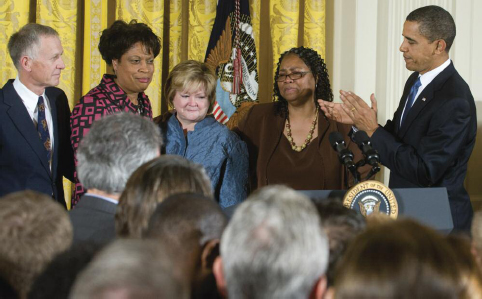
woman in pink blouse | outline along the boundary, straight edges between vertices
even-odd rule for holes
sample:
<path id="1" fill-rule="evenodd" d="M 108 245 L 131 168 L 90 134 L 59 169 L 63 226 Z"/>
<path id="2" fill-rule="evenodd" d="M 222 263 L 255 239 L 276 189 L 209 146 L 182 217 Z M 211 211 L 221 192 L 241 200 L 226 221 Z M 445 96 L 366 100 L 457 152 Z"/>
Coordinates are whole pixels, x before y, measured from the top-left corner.
<path id="1" fill-rule="evenodd" d="M 161 47 L 159 38 L 146 24 L 138 23 L 134 20 L 128 23 L 118 20 L 113 23 L 111 27 L 102 32 L 98 48 L 105 62 L 113 68 L 115 75 L 104 74 L 100 84 L 83 96 L 73 110 L 70 118 L 71 134 L 71 143 L 75 153 L 81 140 L 88 132 L 90 127 L 94 121 L 106 115 L 121 112 L 134 113 L 152 119 L 152 110 L 150 101 L 144 92 L 150 84 L 154 71 L 154 59 L 160 52 Z M 75 174 L 75 188 L 72 198 L 72 207 L 76 205 L 81 195 L 86 193 Z M 77 166 L 77 159 L 74 160 Z M 114 194 L 116 190 L 112 190 Z"/>

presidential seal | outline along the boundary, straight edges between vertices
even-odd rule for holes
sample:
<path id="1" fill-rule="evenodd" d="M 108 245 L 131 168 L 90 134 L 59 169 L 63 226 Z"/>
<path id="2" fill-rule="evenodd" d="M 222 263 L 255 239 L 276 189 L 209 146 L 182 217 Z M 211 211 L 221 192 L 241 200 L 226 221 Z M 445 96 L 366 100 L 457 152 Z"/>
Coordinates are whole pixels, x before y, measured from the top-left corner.
<path id="1" fill-rule="evenodd" d="M 343 205 L 347 208 L 356 210 L 366 217 L 373 213 L 382 213 L 396 219 L 398 215 L 398 203 L 392 191 L 385 185 L 377 181 L 369 180 L 370 181 L 361 182 L 349 189 L 344 198 Z"/>

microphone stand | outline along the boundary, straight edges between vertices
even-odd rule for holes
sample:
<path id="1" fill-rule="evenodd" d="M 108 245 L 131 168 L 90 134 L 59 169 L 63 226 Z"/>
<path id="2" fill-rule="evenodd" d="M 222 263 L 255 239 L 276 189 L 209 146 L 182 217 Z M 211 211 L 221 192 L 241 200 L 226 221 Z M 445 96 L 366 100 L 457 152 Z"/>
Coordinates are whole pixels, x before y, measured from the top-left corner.
<path id="1" fill-rule="evenodd" d="M 373 176 L 380 171 L 380 167 L 377 162 L 376 164 L 372 165 L 372 167 L 368 174 L 365 178 L 364 180 L 368 180 L 369 178 Z M 358 168 L 363 166 L 366 165 L 366 160 L 362 158 L 362 159 L 355 164 L 356 170 L 356 171 L 360 177 L 359 171 L 358 173 Z"/>

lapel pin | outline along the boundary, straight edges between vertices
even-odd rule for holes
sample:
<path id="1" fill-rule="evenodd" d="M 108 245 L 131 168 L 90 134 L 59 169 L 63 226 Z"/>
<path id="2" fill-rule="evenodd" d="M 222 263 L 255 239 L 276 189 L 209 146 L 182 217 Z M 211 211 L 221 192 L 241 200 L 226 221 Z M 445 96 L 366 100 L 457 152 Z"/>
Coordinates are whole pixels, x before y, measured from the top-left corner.
<path id="1" fill-rule="evenodd" d="M 425 96 L 423 99 L 422 97 L 422 101 L 426 101 L 426 100 Z"/>

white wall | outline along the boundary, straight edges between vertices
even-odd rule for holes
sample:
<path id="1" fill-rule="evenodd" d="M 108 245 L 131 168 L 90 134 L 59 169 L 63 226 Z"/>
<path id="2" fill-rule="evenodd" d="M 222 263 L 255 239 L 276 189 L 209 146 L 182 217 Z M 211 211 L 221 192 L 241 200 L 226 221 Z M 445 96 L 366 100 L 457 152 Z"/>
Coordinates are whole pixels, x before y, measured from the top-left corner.
<path id="1" fill-rule="evenodd" d="M 398 105 L 404 84 L 410 73 L 406 68 L 401 54 L 398 49 L 402 40 L 402 29 L 405 18 L 412 10 L 425 5 L 438 5 L 449 11 L 455 19 L 457 30 L 457 35 L 450 54 L 456 68 L 470 86 L 476 102 L 478 113 L 479 133 L 482 133 L 482 57 L 480 50 L 482 46 L 482 23 L 482 1 L 477 0 L 326 0 L 333 13 L 332 24 L 326 26 L 333 31 L 328 33 L 327 43 L 333 43 L 327 47 L 332 50 L 327 53 L 327 58 L 332 66 L 331 75 L 335 98 L 339 100 L 338 89 L 351 90 L 369 102 L 369 95 L 374 92 L 378 102 L 378 120 L 381 125 L 391 118 Z M 482 206 L 482 134 L 479 138 L 469 163 L 466 185 L 475 207 Z M 379 178 L 383 182 L 388 183 L 388 172 L 386 169 Z"/>

